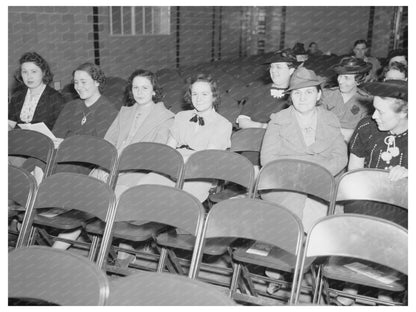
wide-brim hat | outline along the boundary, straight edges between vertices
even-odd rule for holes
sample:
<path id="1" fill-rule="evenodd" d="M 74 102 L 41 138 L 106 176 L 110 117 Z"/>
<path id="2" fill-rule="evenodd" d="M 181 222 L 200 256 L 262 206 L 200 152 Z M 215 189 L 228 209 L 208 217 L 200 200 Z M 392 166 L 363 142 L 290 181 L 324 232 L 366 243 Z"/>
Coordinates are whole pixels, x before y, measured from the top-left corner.
<path id="1" fill-rule="evenodd" d="M 285 50 L 278 51 L 265 60 L 266 61 L 262 64 L 265 65 L 269 65 L 269 64 L 282 62 L 291 63 L 295 65 L 296 66 L 300 64 L 301 63 L 297 61 L 296 55 L 289 49 L 285 49 Z"/>
<path id="2" fill-rule="evenodd" d="M 289 84 L 289 88 L 284 93 L 288 93 L 293 90 L 308 87 L 317 86 L 322 84 L 323 82 L 322 80 L 318 78 L 314 71 L 307 69 L 304 67 L 299 67 L 299 68 L 295 70 L 291 77 Z"/>
<path id="3" fill-rule="evenodd" d="M 339 75 L 358 74 L 362 74 L 366 73 L 370 71 L 372 67 L 372 64 L 364 61 L 364 60 L 356 58 L 357 57 L 345 57 L 337 64 L 332 67 L 333 70 Z"/>
<path id="4" fill-rule="evenodd" d="M 360 86 L 360 88 L 366 91 L 370 94 L 374 96 L 387 97 L 401 99 L 407 101 L 408 99 L 408 82 L 401 80 L 389 80 L 382 82 L 372 82 L 366 83 Z"/>

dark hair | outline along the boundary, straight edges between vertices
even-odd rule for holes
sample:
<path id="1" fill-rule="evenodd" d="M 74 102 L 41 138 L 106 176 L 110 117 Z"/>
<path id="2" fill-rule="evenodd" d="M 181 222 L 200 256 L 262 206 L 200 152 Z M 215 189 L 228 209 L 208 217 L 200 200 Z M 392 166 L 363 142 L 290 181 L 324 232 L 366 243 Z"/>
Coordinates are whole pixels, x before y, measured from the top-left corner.
<path id="1" fill-rule="evenodd" d="M 207 74 L 198 74 L 197 76 L 189 78 L 186 80 L 187 84 L 187 89 L 185 93 L 184 98 L 185 102 L 193 107 L 192 102 L 192 85 L 196 82 L 206 82 L 210 85 L 214 100 L 213 102 L 213 106 L 215 110 L 217 110 L 219 105 L 220 105 L 220 96 L 217 84 L 214 80 L 211 75 Z"/>
<path id="2" fill-rule="evenodd" d="M 394 100 L 392 108 L 395 113 L 400 113 L 402 112 L 406 114 L 407 117 L 408 115 L 408 101 L 401 99 L 394 98 Z"/>
<path id="3" fill-rule="evenodd" d="M 353 47 L 355 47 L 359 44 L 365 44 L 367 48 L 368 46 L 368 45 L 367 41 L 363 39 L 358 39 L 360 40 L 356 40 Z"/>
<path id="4" fill-rule="evenodd" d="M 32 62 L 42 70 L 43 76 L 42 80 L 46 85 L 50 83 L 53 79 L 53 74 L 50 69 L 49 65 L 45 59 L 42 56 L 35 52 L 27 52 L 23 54 L 19 60 L 19 68 L 16 70 L 15 77 L 18 82 L 23 83 L 23 80 L 21 74 L 21 67 L 23 63 Z"/>
<path id="5" fill-rule="evenodd" d="M 99 66 L 92 63 L 86 63 L 79 65 L 72 73 L 73 78 L 76 71 L 84 71 L 88 73 L 94 81 L 98 82 L 99 84 L 98 88 L 101 94 L 102 94 L 105 86 L 106 78 L 104 73 Z"/>
<path id="6" fill-rule="evenodd" d="M 309 45 L 309 49 L 313 44 L 317 45 L 317 43 L 313 41 L 313 43 L 312 41 Z"/>
<path id="7" fill-rule="evenodd" d="M 127 85 L 125 91 L 125 106 L 133 106 L 136 102 L 132 91 L 132 87 L 134 78 L 139 76 L 148 78 L 152 85 L 155 95 L 151 96 L 154 103 L 160 102 L 163 98 L 164 97 L 163 90 L 158 81 L 157 76 L 156 74 L 150 71 L 142 69 L 137 69 L 129 76 Z"/>

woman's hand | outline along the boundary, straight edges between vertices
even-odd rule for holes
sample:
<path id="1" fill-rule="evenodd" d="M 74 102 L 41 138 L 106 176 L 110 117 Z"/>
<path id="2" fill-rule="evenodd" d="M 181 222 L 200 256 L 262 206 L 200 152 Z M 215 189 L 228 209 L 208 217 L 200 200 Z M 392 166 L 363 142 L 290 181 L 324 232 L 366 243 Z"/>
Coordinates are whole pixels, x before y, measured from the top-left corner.
<path id="1" fill-rule="evenodd" d="M 398 166 L 390 167 L 389 175 L 389 179 L 392 181 L 397 181 L 401 179 L 409 177 L 408 176 L 408 169 L 404 167 L 397 165 Z"/>

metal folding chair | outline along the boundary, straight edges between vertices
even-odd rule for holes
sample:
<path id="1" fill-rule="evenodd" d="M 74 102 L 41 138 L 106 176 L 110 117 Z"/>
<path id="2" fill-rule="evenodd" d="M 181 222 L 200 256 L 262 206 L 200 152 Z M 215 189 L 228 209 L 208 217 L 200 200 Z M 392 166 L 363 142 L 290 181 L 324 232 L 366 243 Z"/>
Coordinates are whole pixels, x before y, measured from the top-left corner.
<path id="1" fill-rule="evenodd" d="M 27 216 L 22 225 L 22 246 L 33 245 L 35 237 L 35 231 L 31 228 L 39 225 L 34 223 L 35 216 L 39 220 L 48 219 L 49 225 L 52 228 L 61 230 L 66 228 L 68 223 L 70 225 L 68 230 L 72 230 L 72 220 L 75 218 L 81 222 L 81 227 L 85 229 L 85 220 L 95 217 L 105 222 L 106 225 L 111 224 L 115 214 L 115 196 L 113 191 L 108 184 L 91 177 L 74 173 L 56 173 L 43 180 L 39 186 L 35 201 L 32 207 L 26 211 Z M 38 215 L 38 210 L 44 208 L 51 208 L 70 209 L 74 213 L 67 218 L 60 213 L 61 218 L 41 216 Z M 98 245 L 98 239 L 91 244 L 78 242 L 89 250 L 89 258 L 94 262 Z M 101 266 L 102 262 L 97 264 Z M 41 223 L 47 223 L 46 221 Z"/>
<path id="2" fill-rule="evenodd" d="M 331 293 L 327 294 L 329 304 L 333 303 L 333 297 L 340 295 L 358 300 L 362 303 L 374 305 L 397 305 L 404 304 L 394 301 L 379 300 L 373 291 L 379 289 L 397 294 L 398 299 L 405 301 L 407 289 L 408 258 L 408 237 L 407 230 L 392 222 L 379 218 L 355 214 L 341 214 L 328 216 L 317 221 L 309 232 L 306 242 L 298 279 L 302 279 L 305 263 L 309 258 L 323 265 L 323 284 L 333 280 L 343 281 L 363 286 L 364 292 L 354 295 L 333 289 Z M 296 297 L 299 296 L 299 282 Z"/>
<path id="3" fill-rule="evenodd" d="M 186 162 L 182 181 L 204 179 L 211 179 L 234 183 L 245 189 L 248 197 L 251 197 L 254 180 L 254 169 L 250 161 L 243 156 L 229 151 L 219 150 L 202 150 L 191 155 Z M 229 286 L 229 281 L 232 271 L 228 264 L 218 266 L 216 262 L 222 258 L 228 262 L 228 247 L 237 239 L 231 238 L 210 239 L 206 244 L 204 250 L 207 259 L 202 266 L 202 270 L 207 274 L 206 279 L 211 282 Z M 163 233 L 157 237 L 157 244 L 164 246 L 169 246 L 185 252 L 193 249 L 195 238 L 186 234 L 175 237 L 171 237 L 168 233 Z M 183 257 L 176 257 L 173 250 L 169 255 L 172 262 L 178 264 L 183 263 Z M 174 268 L 176 272 L 181 272 L 180 264 Z M 209 207 L 213 204 L 208 199 Z"/>
<path id="4" fill-rule="evenodd" d="M 29 158 L 33 158 L 38 161 L 41 166 L 43 166 L 44 176 L 48 176 L 51 172 L 51 167 L 53 162 L 55 149 L 53 141 L 50 138 L 43 134 L 35 131 L 19 129 L 15 129 L 8 132 L 8 156 L 19 156 Z"/>
<path id="5" fill-rule="evenodd" d="M 37 188 L 37 184 L 35 179 L 30 173 L 23 169 L 8 165 L 8 200 L 15 203 L 16 207 L 9 207 L 9 211 L 8 215 L 9 221 L 14 218 L 22 219 L 22 214 L 24 219 L 26 210 L 30 209 L 36 195 Z M 13 235 L 18 236 L 14 247 L 21 247 L 22 241 L 21 232 L 11 232 L 9 229 L 9 235 Z M 9 247 L 10 245 L 10 238 L 9 240 Z"/>
<path id="6" fill-rule="evenodd" d="M 198 237 L 202 230 L 204 218 L 204 211 L 201 203 L 193 196 L 179 189 L 162 185 L 154 185 L 147 184 L 132 187 L 121 194 L 118 203 L 114 226 L 112 226 L 111 236 L 101 243 L 106 246 L 108 250 L 112 243 L 112 238 L 122 239 L 132 242 L 139 242 L 148 241 L 155 238 L 160 231 L 167 229 L 167 226 L 181 229 L 194 237 Z M 158 257 L 157 271 L 162 272 L 166 265 L 170 265 L 166 261 L 168 251 L 168 247 L 161 249 Z M 129 269 L 119 270 L 116 268 L 112 268 L 112 272 L 127 275 L 133 271 Z M 114 249 L 119 250 L 133 254 L 137 254 L 136 250 L 122 249 L 113 247 Z M 191 266 L 188 273 L 189 277 L 193 277 L 195 269 L 191 260 Z M 131 267 L 145 270 L 149 270 L 149 267 L 141 267 L 132 263 Z M 146 221 L 140 225 L 120 221 Z M 108 253 L 100 256 L 107 259 Z M 108 261 L 105 269 L 109 269 Z M 139 253 L 143 257 L 143 251 Z"/>
<path id="7" fill-rule="evenodd" d="M 109 284 L 106 275 L 98 266 L 87 259 L 81 256 L 65 251 L 42 246 L 33 246 L 24 248 L 18 248 L 12 251 L 8 255 L 8 289 L 9 305 L 52 305 L 75 306 L 96 306 L 105 304 L 109 294 Z"/>
<path id="8" fill-rule="evenodd" d="M 126 277 L 118 278 L 110 283 L 110 295 L 108 305 L 115 306 L 226 306 L 235 305 L 235 302 L 214 286 L 182 276 L 165 273 L 146 272 L 142 272 Z"/>
<path id="9" fill-rule="evenodd" d="M 214 205 L 208 215 L 202 236 L 201 243 L 198 247 L 197 262 L 197 278 L 199 271 L 205 243 L 207 239 L 217 237 L 237 237 L 256 241 L 273 246 L 285 253 L 285 258 L 280 262 L 284 261 L 293 266 L 290 271 L 293 275 L 293 280 L 289 303 L 293 303 L 298 277 L 298 272 L 304 234 L 302 223 L 297 217 L 284 207 L 271 203 L 256 199 L 229 199 Z M 233 275 L 230 290 L 230 296 L 237 301 L 241 301 L 253 304 L 270 304 L 270 301 L 265 298 L 260 290 L 255 290 L 251 284 L 251 293 L 247 292 L 245 287 L 241 283 L 241 272 L 243 267 L 243 263 L 233 257 Z M 267 265 L 267 258 L 273 258 L 275 254 L 262 250 L 253 248 L 251 252 L 251 261 L 257 268 Z M 272 304 L 276 304 L 275 300 Z"/>

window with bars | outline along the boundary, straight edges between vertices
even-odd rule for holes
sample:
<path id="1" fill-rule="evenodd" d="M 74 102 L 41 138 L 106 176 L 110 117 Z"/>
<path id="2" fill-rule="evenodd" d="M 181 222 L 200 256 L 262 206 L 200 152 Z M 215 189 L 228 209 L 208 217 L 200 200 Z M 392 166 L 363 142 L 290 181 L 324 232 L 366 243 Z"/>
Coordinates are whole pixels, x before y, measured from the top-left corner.
<path id="1" fill-rule="evenodd" d="M 166 35 L 170 34 L 170 7 L 110 7 L 110 31 L 111 35 L 122 36 L 145 35 Z"/>

